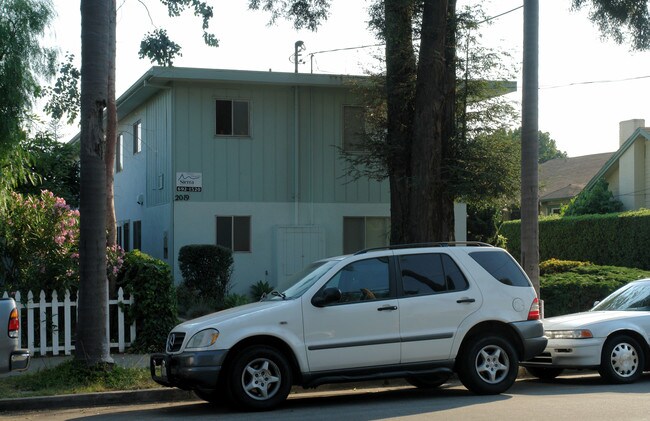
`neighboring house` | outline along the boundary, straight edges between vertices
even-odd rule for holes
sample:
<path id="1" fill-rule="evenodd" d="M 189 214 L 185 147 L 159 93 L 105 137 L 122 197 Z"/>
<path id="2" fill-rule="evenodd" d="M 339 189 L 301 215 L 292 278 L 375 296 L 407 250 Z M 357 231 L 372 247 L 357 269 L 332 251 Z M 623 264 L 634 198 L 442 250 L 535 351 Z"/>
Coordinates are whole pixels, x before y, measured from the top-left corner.
<path id="1" fill-rule="evenodd" d="M 233 292 L 247 293 L 251 284 L 263 279 L 273 285 L 297 272 L 312 260 L 388 244 L 390 207 L 388 181 L 378 182 L 367 179 L 354 180 L 346 175 L 346 165 L 339 148 L 355 151 L 357 136 L 363 124 L 363 112 L 348 82 L 356 78 L 331 75 L 183 68 L 152 67 L 118 99 L 118 138 L 115 181 L 115 200 L 119 242 L 126 250 L 136 248 L 171 264 L 177 284 L 181 280 L 177 260 L 180 248 L 189 244 L 218 244 L 234 250 Z M 456 240 L 466 239 L 466 214 L 464 204 L 455 204 Z"/>
<path id="2" fill-rule="evenodd" d="M 619 123 L 619 148 L 587 184 L 586 188 L 591 187 L 598 179 L 603 178 L 608 182 L 610 190 L 615 198 L 622 202 L 625 210 L 633 210 L 641 208 L 650 208 L 650 158 L 650 128 L 645 127 L 645 120 L 641 119 L 626 120 Z"/>
<path id="3" fill-rule="evenodd" d="M 562 206 L 567 204 L 584 189 L 587 184 L 612 156 L 613 152 L 604 153 L 574 157 L 553 159 L 540 164 L 539 182 L 540 186 L 540 215 L 548 215 L 559 213 Z"/>

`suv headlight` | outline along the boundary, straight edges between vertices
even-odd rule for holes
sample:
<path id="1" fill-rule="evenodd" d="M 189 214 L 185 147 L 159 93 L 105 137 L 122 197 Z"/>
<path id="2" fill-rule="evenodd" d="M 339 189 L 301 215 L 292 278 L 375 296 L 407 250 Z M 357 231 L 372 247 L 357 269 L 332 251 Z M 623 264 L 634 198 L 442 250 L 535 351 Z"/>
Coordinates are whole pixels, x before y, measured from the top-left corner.
<path id="1" fill-rule="evenodd" d="M 194 349 L 207 348 L 213 345 L 216 341 L 219 335 L 219 331 L 213 328 L 209 328 L 201 331 L 192 336 L 192 337 L 188 342 L 186 349 Z"/>
<path id="2" fill-rule="evenodd" d="M 543 333 L 549 339 L 582 339 L 593 338 L 593 335 L 591 331 L 587 329 L 579 329 L 575 330 L 548 330 Z"/>

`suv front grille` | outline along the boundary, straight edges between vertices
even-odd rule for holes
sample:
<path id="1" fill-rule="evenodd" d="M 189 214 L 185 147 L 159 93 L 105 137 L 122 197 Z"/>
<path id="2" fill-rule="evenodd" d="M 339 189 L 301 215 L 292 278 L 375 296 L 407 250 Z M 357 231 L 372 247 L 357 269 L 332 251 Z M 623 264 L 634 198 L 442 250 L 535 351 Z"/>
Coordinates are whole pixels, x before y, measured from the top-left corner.
<path id="1" fill-rule="evenodd" d="M 181 348 L 186 333 L 176 332 L 171 332 L 168 337 L 166 345 L 166 352 L 178 352 Z"/>

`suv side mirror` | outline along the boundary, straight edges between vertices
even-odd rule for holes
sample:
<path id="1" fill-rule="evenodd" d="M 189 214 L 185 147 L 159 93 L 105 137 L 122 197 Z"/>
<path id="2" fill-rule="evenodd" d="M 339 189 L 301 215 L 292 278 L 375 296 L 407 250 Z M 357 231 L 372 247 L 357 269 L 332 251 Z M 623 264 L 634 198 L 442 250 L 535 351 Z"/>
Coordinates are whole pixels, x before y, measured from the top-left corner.
<path id="1" fill-rule="evenodd" d="M 314 306 L 319 307 L 323 307 L 331 303 L 340 301 L 342 296 L 340 289 L 336 288 L 326 288 L 318 293 L 313 297 L 311 301 Z"/>

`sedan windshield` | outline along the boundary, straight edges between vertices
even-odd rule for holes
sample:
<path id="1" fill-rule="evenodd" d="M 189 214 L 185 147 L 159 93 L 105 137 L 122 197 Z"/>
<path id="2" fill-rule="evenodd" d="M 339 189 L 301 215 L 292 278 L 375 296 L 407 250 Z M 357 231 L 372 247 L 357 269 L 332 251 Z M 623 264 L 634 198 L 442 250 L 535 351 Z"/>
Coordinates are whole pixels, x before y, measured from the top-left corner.
<path id="1" fill-rule="evenodd" d="M 643 282 L 639 283 L 631 283 L 621 288 L 610 295 L 592 309 L 591 311 L 650 311 L 650 282 Z"/>
<path id="2" fill-rule="evenodd" d="M 313 262 L 301 271 L 293 275 L 278 285 L 278 288 L 271 293 L 266 295 L 262 300 L 277 300 L 297 298 L 307 291 L 315 282 L 331 268 L 339 262 L 336 260 L 320 260 L 322 261 Z"/>

